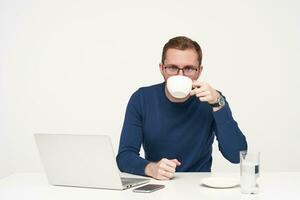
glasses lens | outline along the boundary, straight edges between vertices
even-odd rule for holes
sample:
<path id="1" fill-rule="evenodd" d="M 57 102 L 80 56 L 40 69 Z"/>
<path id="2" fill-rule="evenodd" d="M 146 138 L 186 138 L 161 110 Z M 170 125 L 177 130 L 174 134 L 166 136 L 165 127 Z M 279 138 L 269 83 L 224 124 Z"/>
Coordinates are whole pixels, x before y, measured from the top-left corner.
<path id="1" fill-rule="evenodd" d="M 174 65 L 170 65 L 172 66 L 167 66 L 165 67 L 166 71 L 169 75 L 174 75 L 178 74 L 181 69 L 183 73 L 185 75 L 194 75 L 197 70 L 196 68 L 188 66 L 183 68 L 182 69 Z"/>
<path id="2" fill-rule="evenodd" d="M 166 72 L 171 75 L 174 75 L 178 73 L 179 68 L 175 66 L 167 66 L 166 68 Z"/>
<path id="3" fill-rule="evenodd" d="M 184 74 L 187 75 L 193 75 L 196 71 L 196 69 L 192 67 L 185 67 L 183 70 Z"/>

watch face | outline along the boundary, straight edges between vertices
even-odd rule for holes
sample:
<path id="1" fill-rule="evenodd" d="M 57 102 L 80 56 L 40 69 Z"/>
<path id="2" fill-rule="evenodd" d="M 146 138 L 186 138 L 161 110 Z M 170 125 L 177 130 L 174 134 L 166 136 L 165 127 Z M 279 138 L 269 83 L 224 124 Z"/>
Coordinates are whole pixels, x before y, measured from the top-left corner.
<path id="1" fill-rule="evenodd" d="M 224 106 L 225 104 L 225 100 L 223 96 L 220 96 L 219 103 L 220 106 Z"/>
<path id="2" fill-rule="evenodd" d="M 222 106 L 222 108 L 225 104 L 225 100 L 223 96 L 219 96 L 221 97 L 218 97 L 217 103 L 211 104 L 209 104 L 213 107 L 218 107 Z"/>

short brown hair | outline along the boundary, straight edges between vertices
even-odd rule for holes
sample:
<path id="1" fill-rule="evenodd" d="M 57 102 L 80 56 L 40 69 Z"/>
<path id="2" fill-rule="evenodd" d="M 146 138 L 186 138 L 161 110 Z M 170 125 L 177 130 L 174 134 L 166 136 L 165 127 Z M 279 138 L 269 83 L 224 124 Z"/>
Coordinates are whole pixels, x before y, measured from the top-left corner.
<path id="1" fill-rule="evenodd" d="M 162 59 L 161 61 L 163 64 L 166 57 L 166 54 L 167 50 L 171 48 L 181 50 L 192 49 L 196 51 L 198 55 L 199 66 L 201 65 L 202 61 L 202 51 L 200 45 L 195 41 L 194 41 L 187 37 L 183 36 L 179 36 L 171 39 L 164 45 L 162 55 Z"/>

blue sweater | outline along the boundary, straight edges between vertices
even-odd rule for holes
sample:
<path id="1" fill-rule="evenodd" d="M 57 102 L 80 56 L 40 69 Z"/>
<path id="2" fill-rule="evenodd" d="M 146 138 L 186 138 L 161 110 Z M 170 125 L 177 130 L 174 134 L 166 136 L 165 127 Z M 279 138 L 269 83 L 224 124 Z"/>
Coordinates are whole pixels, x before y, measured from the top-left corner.
<path id="1" fill-rule="evenodd" d="M 157 162 L 163 158 L 172 159 L 178 159 L 182 164 L 176 168 L 176 172 L 210 172 L 212 163 L 212 146 L 215 135 L 218 141 L 219 149 L 224 157 L 232 163 L 239 163 L 239 151 L 247 149 L 247 143 L 245 137 L 240 130 L 237 123 L 233 118 L 227 100 L 225 106 L 218 111 L 213 112 L 211 106 L 206 102 L 202 102 L 195 96 L 190 97 L 187 101 L 180 103 L 171 102 L 166 96 L 164 91 L 165 83 L 155 85 L 141 88 L 132 95 L 128 103 L 121 135 L 117 160 L 118 167 L 121 171 L 139 175 L 145 175 L 144 168 L 150 162 Z M 145 154 L 145 159 L 141 157 L 139 153 L 142 144 Z"/>

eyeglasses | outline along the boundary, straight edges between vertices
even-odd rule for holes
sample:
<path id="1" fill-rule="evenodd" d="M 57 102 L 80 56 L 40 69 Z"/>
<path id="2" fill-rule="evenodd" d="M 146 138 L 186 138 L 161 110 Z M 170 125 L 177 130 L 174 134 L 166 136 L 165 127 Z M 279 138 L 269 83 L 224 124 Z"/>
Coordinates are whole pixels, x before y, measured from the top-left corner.
<path id="1" fill-rule="evenodd" d="M 173 65 L 166 65 L 168 66 L 164 66 L 164 70 L 165 69 L 167 74 L 171 75 L 175 75 L 179 74 L 179 71 L 182 70 L 183 74 L 189 76 L 190 74 L 190 76 L 195 74 L 198 70 L 196 67 L 192 66 L 186 66 L 182 68 L 177 67 L 179 66 Z"/>

